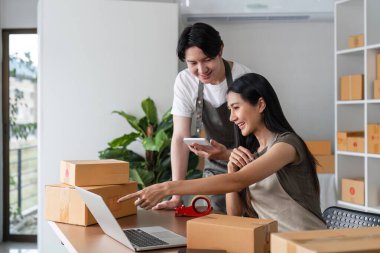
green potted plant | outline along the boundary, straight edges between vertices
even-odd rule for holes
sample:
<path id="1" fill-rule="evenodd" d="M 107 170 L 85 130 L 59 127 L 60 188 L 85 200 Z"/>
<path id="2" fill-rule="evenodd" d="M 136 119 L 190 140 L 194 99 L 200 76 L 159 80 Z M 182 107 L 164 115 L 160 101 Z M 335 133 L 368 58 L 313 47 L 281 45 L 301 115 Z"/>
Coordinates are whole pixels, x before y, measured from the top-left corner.
<path id="1" fill-rule="evenodd" d="M 166 181 L 171 180 L 170 146 L 173 129 L 173 120 L 169 109 L 162 117 L 160 122 L 157 115 L 157 110 L 153 100 L 149 98 L 142 101 L 141 106 L 145 114 L 140 120 L 135 116 L 126 113 L 122 111 L 112 111 L 124 118 L 135 131 L 125 134 L 109 142 L 107 148 L 99 152 L 100 159 L 116 159 L 130 162 L 130 175 L 131 179 L 137 182 L 140 189 L 153 184 Z M 189 179 L 201 177 L 202 172 L 196 169 L 198 162 L 198 157 L 190 152 L 188 167 L 187 178 Z M 129 149 L 128 146 L 135 141 L 140 142 L 145 152 L 145 157 L 144 157 Z"/>

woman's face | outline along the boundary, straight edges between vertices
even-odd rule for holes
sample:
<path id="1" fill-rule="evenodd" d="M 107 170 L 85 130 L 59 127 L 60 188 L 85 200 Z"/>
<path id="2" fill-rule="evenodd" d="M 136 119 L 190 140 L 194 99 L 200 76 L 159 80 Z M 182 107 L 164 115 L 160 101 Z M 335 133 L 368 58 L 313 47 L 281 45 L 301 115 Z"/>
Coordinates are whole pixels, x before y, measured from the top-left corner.
<path id="1" fill-rule="evenodd" d="M 243 100 L 240 94 L 232 92 L 229 92 L 227 95 L 228 108 L 230 109 L 230 120 L 239 127 L 243 136 L 247 136 L 255 132 L 262 124 L 262 113 L 265 108 L 265 101 L 261 98 L 259 99 L 257 105 L 254 106 L 247 102 Z"/>
<path id="2" fill-rule="evenodd" d="M 194 46 L 189 48 L 185 52 L 185 61 L 190 72 L 195 76 L 203 83 L 210 83 L 215 84 L 219 83 L 224 80 L 224 76 L 220 78 L 221 68 L 223 68 L 221 56 L 221 53 L 214 58 L 211 58 L 205 55 L 203 51 L 199 48 Z"/>

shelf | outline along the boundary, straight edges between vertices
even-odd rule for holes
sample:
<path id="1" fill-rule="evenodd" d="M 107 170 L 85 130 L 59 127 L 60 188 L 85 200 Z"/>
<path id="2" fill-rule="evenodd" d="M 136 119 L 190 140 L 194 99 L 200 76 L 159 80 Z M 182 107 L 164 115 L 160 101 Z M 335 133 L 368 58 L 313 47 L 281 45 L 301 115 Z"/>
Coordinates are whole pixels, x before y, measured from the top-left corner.
<path id="1" fill-rule="evenodd" d="M 368 153 L 367 154 L 366 156 L 372 158 L 379 158 L 380 160 L 380 154 L 376 154 Z"/>
<path id="2" fill-rule="evenodd" d="M 376 213 L 380 213 L 380 206 L 376 206 L 378 207 L 367 207 L 367 211 L 370 212 Z"/>
<path id="3" fill-rule="evenodd" d="M 354 152 L 342 151 L 336 151 L 337 156 L 338 155 L 353 156 L 361 157 L 365 157 L 365 154 L 363 153 Z"/>
<path id="4" fill-rule="evenodd" d="M 348 105 L 359 104 L 357 105 L 361 104 L 364 104 L 365 102 L 365 100 L 355 100 L 345 101 L 339 100 L 335 103 L 337 103 L 337 105 Z M 380 99 L 379 102 L 380 104 Z"/>
<path id="5" fill-rule="evenodd" d="M 380 99 L 368 99 L 370 100 L 366 100 L 366 102 L 371 104 L 375 104 L 379 103 L 380 105 Z"/>
<path id="6" fill-rule="evenodd" d="M 337 206 L 347 207 L 345 208 L 355 209 L 361 211 L 366 211 L 366 207 L 365 206 L 351 203 L 340 200 L 338 200 L 337 204 L 339 205 Z"/>
<path id="7" fill-rule="evenodd" d="M 346 49 L 337 51 L 336 54 L 338 55 L 349 54 L 353 54 L 358 52 L 362 53 L 364 51 L 364 47 L 357 47 L 359 48 Z"/>
<path id="8" fill-rule="evenodd" d="M 367 46 L 367 49 L 380 49 L 380 44 L 374 44 L 376 45 L 371 45 Z"/>

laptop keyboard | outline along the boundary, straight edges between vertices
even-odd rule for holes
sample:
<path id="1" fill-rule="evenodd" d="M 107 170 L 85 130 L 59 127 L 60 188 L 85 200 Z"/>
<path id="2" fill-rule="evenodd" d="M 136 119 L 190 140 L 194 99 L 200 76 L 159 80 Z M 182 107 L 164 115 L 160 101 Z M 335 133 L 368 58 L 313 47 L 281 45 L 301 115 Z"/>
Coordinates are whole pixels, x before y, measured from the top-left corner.
<path id="1" fill-rule="evenodd" d="M 125 235 L 127 236 L 131 243 L 139 247 L 155 246 L 162 245 L 168 245 L 168 243 L 159 239 L 156 237 L 139 229 L 127 229 L 129 230 L 124 230 Z"/>

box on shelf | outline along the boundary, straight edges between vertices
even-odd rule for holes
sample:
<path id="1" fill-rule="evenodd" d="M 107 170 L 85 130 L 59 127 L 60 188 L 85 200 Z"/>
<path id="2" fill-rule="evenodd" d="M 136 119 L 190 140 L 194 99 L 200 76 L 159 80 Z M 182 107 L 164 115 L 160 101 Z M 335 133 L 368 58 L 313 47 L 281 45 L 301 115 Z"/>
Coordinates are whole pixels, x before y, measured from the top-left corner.
<path id="1" fill-rule="evenodd" d="M 65 161 L 61 161 L 60 168 L 60 182 L 75 186 L 89 186 L 100 185 L 119 184 L 123 184 L 128 183 L 129 179 L 129 162 L 122 161 L 111 159 L 105 160 L 87 160 Z"/>
<path id="2" fill-rule="evenodd" d="M 349 137 L 347 140 L 347 151 L 351 152 L 355 152 L 364 153 L 364 137 Z"/>
<path id="3" fill-rule="evenodd" d="M 343 201 L 360 205 L 364 205 L 364 200 L 365 196 L 364 192 L 365 187 L 364 180 L 363 178 L 342 178 L 341 184 L 342 198 Z"/>
<path id="4" fill-rule="evenodd" d="M 363 47 L 364 45 L 364 34 L 357 34 L 359 35 L 355 35 L 349 36 L 348 44 L 348 48 L 350 48 Z"/>
<path id="5" fill-rule="evenodd" d="M 66 184 L 58 184 L 54 185 L 45 185 L 45 218 L 52 221 L 85 226 L 97 223 L 95 219 L 74 187 Z M 121 185 L 114 185 L 96 186 L 82 187 L 85 189 L 102 196 L 105 202 L 115 217 L 117 218 L 129 215 L 136 214 L 137 210 L 133 200 L 129 200 L 121 203 L 116 203 L 117 199 L 123 196 L 137 191 L 137 182 L 131 182 Z"/>
<path id="6" fill-rule="evenodd" d="M 377 54 L 376 60 L 377 58 L 376 62 L 377 60 L 377 78 L 375 78 L 380 80 L 380 54 Z"/>
<path id="7" fill-rule="evenodd" d="M 313 140 L 311 141 L 305 141 L 306 144 L 308 148 L 313 155 L 330 155 L 331 153 L 331 142 L 328 140 Z"/>
<path id="8" fill-rule="evenodd" d="M 367 131 L 367 148 L 368 153 L 371 153 L 380 154 L 380 124 L 368 124 Z"/>
<path id="9" fill-rule="evenodd" d="M 353 131 L 349 132 L 338 132 L 337 135 L 337 150 L 342 151 L 349 151 L 348 142 L 349 139 L 358 137 L 363 138 L 364 138 L 364 131 Z"/>
<path id="10" fill-rule="evenodd" d="M 375 80 L 374 83 L 374 99 L 380 99 L 380 80 Z"/>
<path id="11" fill-rule="evenodd" d="M 275 233 L 271 235 L 271 253 L 341 253 L 352 252 L 359 253 L 380 252 L 380 227 L 362 227 L 364 228 L 325 230 L 320 230 L 296 232 Z"/>
<path id="12" fill-rule="evenodd" d="M 364 75 L 360 74 L 355 74 L 357 75 L 349 75 L 341 76 L 341 100 L 363 100 L 364 96 Z"/>
<path id="13" fill-rule="evenodd" d="M 192 249 L 218 249 L 225 250 L 230 253 L 268 253 L 270 250 L 270 233 L 277 232 L 277 222 L 273 220 L 258 219 L 225 215 L 211 214 L 209 215 L 187 221 L 187 248 Z"/>
<path id="14" fill-rule="evenodd" d="M 318 162 L 316 170 L 317 170 L 317 173 L 331 173 L 331 174 L 335 173 L 335 156 L 333 155 L 314 155 L 314 156 Z"/>

